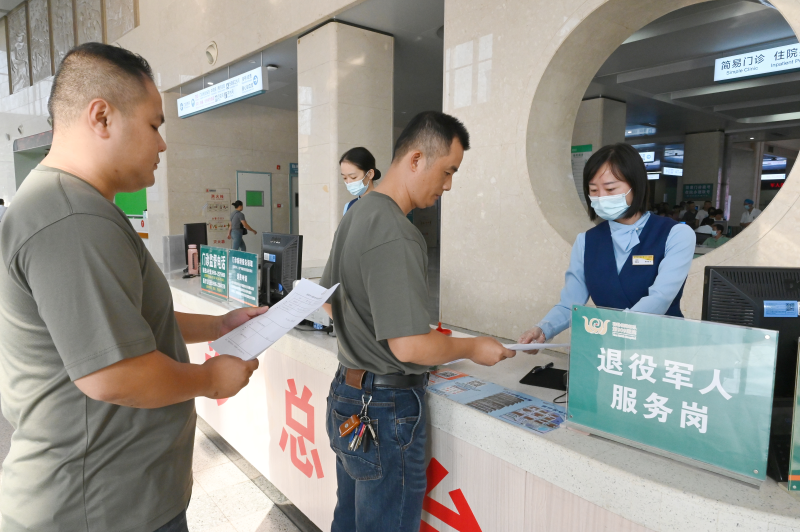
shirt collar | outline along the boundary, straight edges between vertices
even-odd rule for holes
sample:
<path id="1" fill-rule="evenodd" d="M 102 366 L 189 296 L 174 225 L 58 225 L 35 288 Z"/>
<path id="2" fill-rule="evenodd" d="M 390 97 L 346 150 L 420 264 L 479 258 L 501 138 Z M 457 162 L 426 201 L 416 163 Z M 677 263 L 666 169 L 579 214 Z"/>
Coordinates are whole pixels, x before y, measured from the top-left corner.
<path id="1" fill-rule="evenodd" d="M 651 213 L 647 212 L 633 224 L 628 225 L 619 223 L 614 221 L 609 222 L 612 240 L 616 246 L 620 248 L 623 252 L 629 253 L 635 246 L 639 244 L 639 236 L 645 225 L 649 219 Z"/>

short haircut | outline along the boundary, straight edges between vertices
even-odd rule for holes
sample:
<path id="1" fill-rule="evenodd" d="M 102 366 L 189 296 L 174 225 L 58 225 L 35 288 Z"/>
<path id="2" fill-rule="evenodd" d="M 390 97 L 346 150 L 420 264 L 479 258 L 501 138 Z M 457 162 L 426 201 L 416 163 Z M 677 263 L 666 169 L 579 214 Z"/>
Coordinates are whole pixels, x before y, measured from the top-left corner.
<path id="1" fill-rule="evenodd" d="M 689 205 L 695 205 L 695 202 L 693 201 L 689 201 L 685 204 L 688 206 Z"/>
<path id="2" fill-rule="evenodd" d="M 381 172 L 376 167 L 376 162 L 375 158 L 370 151 L 363 147 L 355 147 L 344 153 L 340 159 L 339 164 L 346 161 L 352 164 L 362 171 L 367 173 L 371 170 L 374 170 L 373 182 L 381 178 Z"/>
<path id="3" fill-rule="evenodd" d="M 719 230 L 720 232 L 724 232 L 724 226 L 721 224 L 713 224 L 713 228 Z"/>
<path id="4" fill-rule="evenodd" d="M 102 98 L 125 114 L 145 97 L 147 80 L 153 81 L 152 69 L 144 58 L 121 47 L 92 42 L 75 47 L 66 54 L 53 80 L 48 107 L 49 113 L 53 120 L 54 127 L 62 124 L 67 125 L 74 120 L 93 99 Z"/>
<path id="5" fill-rule="evenodd" d="M 633 196 L 631 204 L 627 210 L 619 219 L 628 218 L 638 213 L 643 214 L 647 211 L 648 195 L 648 184 L 646 168 L 640 154 L 632 147 L 624 142 L 605 146 L 601 148 L 591 156 L 584 167 L 583 174 L 583 187 L 585 196 L 589 197 L 589 183 L 598 173 L 604 165 L 608 164 L 611 171 L 618 180 L 625 182 L 630 186 Z M 590 220 L 595 220 L 598 216 L 590 204 L 588 210 Z"/>
<path id="6" fill-rule="evenodd" d="M 438 158 L 449 154 L 452 141 L 457 138 L 465 151 L 470 149 L 469 135 L 463 123 L 454 117 L 437 111 L 426 111 L 415 115 L 401 133 L 396 143 L 392 162 L 399 160 L 412 150 L 419 150 L 426 158 L 429 164 Z"/>
<path id="7" fill-rule="evenodd" d="M 231 204 L 236 208 L 243 206 L 243 204 L 241 200 L 237 200 Z"/>

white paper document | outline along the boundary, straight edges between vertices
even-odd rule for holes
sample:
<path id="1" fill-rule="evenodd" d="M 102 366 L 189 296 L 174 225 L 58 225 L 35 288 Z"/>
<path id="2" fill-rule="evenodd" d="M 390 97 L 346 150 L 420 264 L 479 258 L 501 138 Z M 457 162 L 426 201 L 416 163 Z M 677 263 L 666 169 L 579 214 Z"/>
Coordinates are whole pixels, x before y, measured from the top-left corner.
<path id="1" fill-rule="evenodd" d="M 286 297 L 272 307 L 265 313 L 249 321 L 210 344 L 218 354 L 226 354 L 238 357 L 244 360 L 250 360 L 257 357 L 284 335 L 296 326 L 309 315 L 321 307 L 338 287 L 338 283 L 329 289 L 323 287 L 306 279 L 302 279 Z"/>
<path id="2" fill-rule="evenodd" d="M 533 350 L 550 349 L 557 348 L 570 347 L 569 343 L 556 344 L 550 343 L 544 343 L 538 344 L 532 343 L 530 344 L 503 344 L 504 347 L 510 350 L 515 351 L 526 351 Z"/>

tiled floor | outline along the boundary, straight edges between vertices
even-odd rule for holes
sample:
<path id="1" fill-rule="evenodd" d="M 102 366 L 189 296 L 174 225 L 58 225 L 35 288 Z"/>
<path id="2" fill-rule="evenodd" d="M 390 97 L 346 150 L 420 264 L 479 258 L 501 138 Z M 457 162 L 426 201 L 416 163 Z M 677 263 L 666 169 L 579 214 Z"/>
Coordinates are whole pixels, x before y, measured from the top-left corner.
<path id="1" fill-rule="evenodd" d="M 221 449 L 213 442 L 220 441 L 199 419 L 194 448 L 194 486 L 192 498 L 188 511 L 189 528 L 191 532 L 294 532 L 299 530 L 280 509 L 279 505 L 289 504 L 288 500 L 252 466 L 222 441 Z M 205 434 L 204 430 L 212 435 L 213 441 Z"/>

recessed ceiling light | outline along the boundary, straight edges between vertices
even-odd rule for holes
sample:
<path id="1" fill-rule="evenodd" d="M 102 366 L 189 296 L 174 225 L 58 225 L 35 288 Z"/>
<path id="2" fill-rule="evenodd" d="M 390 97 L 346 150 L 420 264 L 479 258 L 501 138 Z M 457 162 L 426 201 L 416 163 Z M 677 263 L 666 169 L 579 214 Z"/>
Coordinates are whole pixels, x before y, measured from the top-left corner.
<path id="1" fill-rule="evenodd" d="M 249 63 L 255 63 L 255 60 L 250 60 Z"/>
<path id="2" fill-rule="evenodd" d="M 213 82 L 208 82 L 207 85 L 213 85 Z"/>
<path id="3" fill-rule="evenodd" d="M 754 137 L 750 137 L 750 140 L 754 140 Z"/>
<path id="4" fill-rule="evenodd" d="M 273 71 L 278 69 L 279 68 L 277 65 L 273 64 L 269 64 L 266 66 L 267 70 Z"/>

